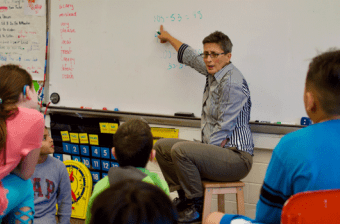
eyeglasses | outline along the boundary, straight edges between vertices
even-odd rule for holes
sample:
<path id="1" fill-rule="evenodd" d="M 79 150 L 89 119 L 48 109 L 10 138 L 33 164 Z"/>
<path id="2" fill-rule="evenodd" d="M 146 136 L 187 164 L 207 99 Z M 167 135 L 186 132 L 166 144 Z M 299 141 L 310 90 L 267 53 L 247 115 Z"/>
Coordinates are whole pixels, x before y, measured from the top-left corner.
<path id="1" fill-rule="evenodd" d="M 208 58 L 209 55 L 211 58 L 216 58 L 220 55 L 225 54 L 227 53 L 216 53 L 212 52 L 211 54 L 203 53 L 199 55 L 203 58 L 206 59 Z"/>

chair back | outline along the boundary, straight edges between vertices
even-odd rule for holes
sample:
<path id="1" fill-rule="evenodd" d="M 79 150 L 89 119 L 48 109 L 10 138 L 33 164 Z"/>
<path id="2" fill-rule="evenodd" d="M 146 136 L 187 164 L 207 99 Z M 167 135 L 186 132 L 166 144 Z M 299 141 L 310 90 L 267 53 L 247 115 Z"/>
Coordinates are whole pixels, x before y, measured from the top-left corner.
<path id="1" fill-rule="evenodd" d="M 324 223 L 330 224 L 333 223 L 340 223 L 340 188 L 335 190 L 327 190 L 311 191 L 298 193 L 290 197 L 286 202 L 282 210 L 281 220 L 281 224 L 301 224 Z"/>

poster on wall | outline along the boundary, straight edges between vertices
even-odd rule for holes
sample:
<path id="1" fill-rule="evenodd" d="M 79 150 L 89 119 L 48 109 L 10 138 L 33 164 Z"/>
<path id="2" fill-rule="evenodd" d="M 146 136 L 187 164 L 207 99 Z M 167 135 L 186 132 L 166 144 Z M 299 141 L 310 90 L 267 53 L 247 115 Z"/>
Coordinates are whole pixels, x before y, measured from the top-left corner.
<path id="1" fill-rule="evenodd" d="M 39 81 L 44 80 L 46 47 L 46 16 L 41 16 L 25 15 L 25 5 L 31 4 L 32 8 L 36 8 L 34 12 L 38 12 L 34 15 L 46 14 L 46 3 L 37 5 L 40 0 L 0 0 L 0 65 L 13 64 L 18 65 L 28 71 L 32 76 L 33 80 Z"/>

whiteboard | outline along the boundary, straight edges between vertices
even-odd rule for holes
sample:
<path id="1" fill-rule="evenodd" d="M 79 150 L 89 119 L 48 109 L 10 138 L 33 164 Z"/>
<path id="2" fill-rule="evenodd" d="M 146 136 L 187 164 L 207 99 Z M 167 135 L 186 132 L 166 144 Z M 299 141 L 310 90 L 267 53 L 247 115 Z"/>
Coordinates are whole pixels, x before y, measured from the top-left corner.
<path id="1" fill-rule="evenodd" d="M 308 64 L 314 56 L 333 47 L 340 47 L 340 1 L 328 0 L 280 0 L 276 1 L 268 0 L 171 0 L 63 0 L 51 2 L 50 23 L 50 74 L 49 93 L 57 92 L 60 96 L 60 102 L 54 106 L 78 108 L 82 106 L 97 109 L 105 107 L 110 110 L 117 108 L 121 111 L 168 115 L 172 115 L 176 112 L 193 112 L 196 117 L 200 117 L 205 77 L 189 67 L 181 65 L 177 62 L 177 54 L 170 44 L 161 44 L 156 36 L 156 32 L 162 23 L 169 33 L 181 41 L 193 47 L 199 53 L 203 51 L 202 39 L 218 29 L 229 36 L 234 46 L 231 61 L 241 71 L 248 82 L 252 101 L 251 120 L 298 122 L 301 117 L 306 115 L 303 104 L 303 90 Z"/>
<path id="2" fill-rule="evenodd" d="M 31 5 L 34 9 L 32 15 L 27 15 L 28 11 L 25 7 L 27 0 L 0 0 L 0 66 L 8 64 L 16 64 L 28 71 L 34 80 L 44 80 L 45 65 L 46 43 L 46 7 L 45 3 L 39 4 L 40 0 L 35 3 L 31 3 Z M 42 16 L 37 16 L 38 13 L 42 14 Z"/>

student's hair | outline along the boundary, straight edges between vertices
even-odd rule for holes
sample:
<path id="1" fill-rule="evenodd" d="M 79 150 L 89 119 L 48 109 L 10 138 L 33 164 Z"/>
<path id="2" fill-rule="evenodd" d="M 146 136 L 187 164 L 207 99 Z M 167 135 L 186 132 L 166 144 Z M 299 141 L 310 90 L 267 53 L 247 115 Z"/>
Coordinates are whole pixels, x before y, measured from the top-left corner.
<path id="1" fill-rule="evenodd" d="M 117 131 L 113 137 L 113 144 L 115 148 L 116 158 L 120 166 L 124 166 L 145 167 L 148 161 L 153 145 L 153 139 L 149 125 L 145 122 L 139 119 L 132 119 L 120 125 Z"/>
<path id="2" fill-rule="evenodd" d="M 25 70 L 16 65 L 5 65 L 0 67 L 0 96 L 1 100 L 0 107 L 0 166 L 6 164 L 6 141 L 7 135 L 6 120 L 10 117 L 15 115 L 18 109 L 16 105 L 18 103 L 20 94 L 22 93 L 25 85 L 32 87 L 33 83 L 31 75 Z"/>
<path id="3" fill-rule="evenodd" d="M 158 187 L 154 185 L 140 181 L 134 180 L 124 180 L 113 185 L 98 195 L 94 201 L 91 210 L 91 217 L 90 224 L 103 224 L 101 223 L 110 224 L 157 224 L 161 223 L 164 224 L 170 224 L 177 223 L 177 213 L 173 206 L 169 197 Z"/>
<path id="4" fill-rule="evenodd" d="M 310 64 L 308 72 L 307 71 L 306 86 L 307 90 L 310 90 L 312 88 L 317 91 L 317 96 L 320 102 L 322 108 L 326 114 L 331 115 L 340 115 L 340 50 L 331 50 L 315 57 Z"/>
<path id="5" fill-rule="evenodd" d="M 231 41 L 228 36 L 223 33 L 219 31 L 215 31 L 203 39 L 203 45 L 207 43 L 214 43 L 219 44 L 224 53 L 231 53 L 232 51 L 232 47 L 233 45 Z"/>

